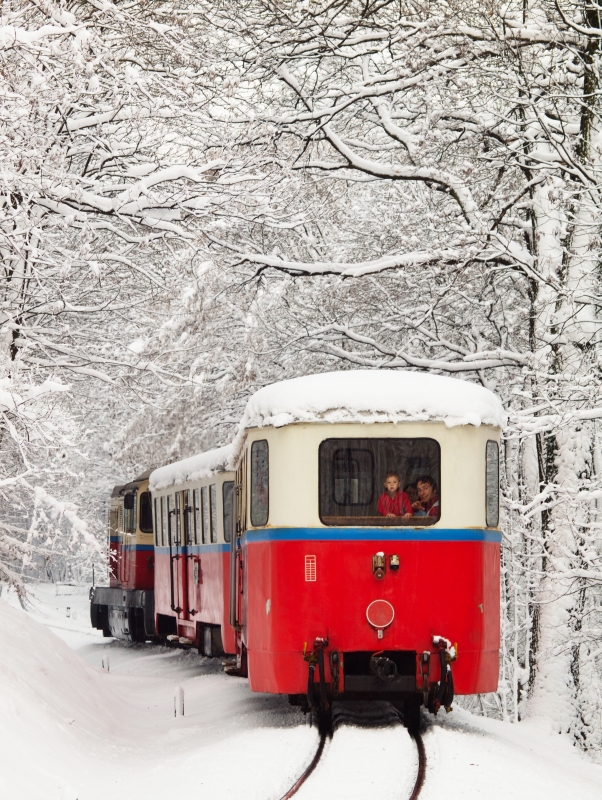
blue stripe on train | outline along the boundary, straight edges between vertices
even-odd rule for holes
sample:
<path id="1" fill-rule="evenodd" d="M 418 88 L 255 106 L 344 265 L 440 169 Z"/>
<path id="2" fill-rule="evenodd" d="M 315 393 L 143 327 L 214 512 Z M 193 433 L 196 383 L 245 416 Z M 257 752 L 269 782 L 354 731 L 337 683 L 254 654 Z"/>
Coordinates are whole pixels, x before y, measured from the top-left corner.
<path id="1" fill-rule="evenodd" d="M 247 531 L 242 537 L 248 544 L 261 542 L 284 541 L 411 541 L 464 542 L 488 542 L 500 544 L 501 540 L 501 532 L 494 530 L 473 528 L 463 529 L 413 528 L 393 529 L 356 527 L 358 528 L 272 528 Z"/>

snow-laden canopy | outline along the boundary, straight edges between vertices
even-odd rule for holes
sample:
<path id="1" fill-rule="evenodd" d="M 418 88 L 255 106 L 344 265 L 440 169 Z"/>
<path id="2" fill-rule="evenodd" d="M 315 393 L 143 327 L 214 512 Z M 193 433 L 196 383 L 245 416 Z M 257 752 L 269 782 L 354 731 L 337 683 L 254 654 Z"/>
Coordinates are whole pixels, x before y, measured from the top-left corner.
<path id="1" fill-rule="evenodd" d="M 158 468 L 151 473 L 149 480 L 149 487 L 151 491 L 162 489 L 172 485 L 190 481 L 195 481 L 206 478 L 226 469 L 232 455 L 232 444 L 193 456 L 186 459 Z"/>
<path id="2" fill-rule="evenodd" d="M 297 422 L 389 422 L 441 420 L 448 426 L 487 424 L 501 428 L 505 423 L 505 416 L 500 399 L 492 392 L 474 383 L 452 378 L 417 372 L 386 370 L 354 370 L 311 375 L 280 382 L 264 387 L 253 395 L 248 401 L 240 429 L 270 426 L 278 427 Z"/>

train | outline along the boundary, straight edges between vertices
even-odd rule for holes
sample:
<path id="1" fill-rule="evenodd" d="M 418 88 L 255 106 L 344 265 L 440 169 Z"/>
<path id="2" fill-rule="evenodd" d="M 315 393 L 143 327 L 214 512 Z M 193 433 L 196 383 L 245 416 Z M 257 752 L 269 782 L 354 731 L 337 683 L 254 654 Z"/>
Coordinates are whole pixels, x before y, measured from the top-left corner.
<path id="1" fill-rule="evenodd" d="M 153 470 L 113 490 L 109 515 L 110 586 L 93 586 L 90 596 L 91 622 L 107 636 L 134 641 L 155 641 L 196 649 L 205 656 L 222 658 L 227 673 L 247 677 L 251 691 L 287 695 L 290 703 L 327 720 L 334 700 L 389 700 L 400 712 L 409 728 L 418 726 L 422 705 L 432 713 L 451 708 L 454 695 L 480 694 L 497 690 L 499 669 L 500 608 L 499 447 L 504 418 L 502 403 L 493 392 L 470 381 L 425 373 L 384 370 L 351 370 L 296 377 L 264 387 L 250 397 L 232 443 Z"/>

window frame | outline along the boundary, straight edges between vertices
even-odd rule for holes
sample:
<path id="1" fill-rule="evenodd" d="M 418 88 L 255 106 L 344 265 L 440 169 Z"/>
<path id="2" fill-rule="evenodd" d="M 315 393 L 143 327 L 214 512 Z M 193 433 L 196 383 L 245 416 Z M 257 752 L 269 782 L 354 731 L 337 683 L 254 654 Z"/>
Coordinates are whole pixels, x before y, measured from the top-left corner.
<path id="1" fill-rule="evenodd" d="M 249 517 L 252 528 L 261 528 L 267 526 L 269 521 L 270 503 L 270 496 L 269 487 L 270 483 L 269 456 L 269 443 L 267 439 L 258 439 L 251 443 L 249 458 L 250 463 L 249 476 Z M 265 506 L 265 520 L 255 522 L 253 516 L 254 473 L 253 466 L 253 448 L 257 445 L 265 445 L 267 449 L 267 487 L 266 485 L 267 500 Z"/>
<path id="2" fill-rule="evenodd" d="M 318 447 L 318 487 L 317 498 L 319 519 L 325 527 L 394 527 L 398 528 L 405 527 L 429 527 L 441 522 L 442 516 L 442 498 L 441 475 L 442 471 L 441 450 L 441 443 L 435 438 L 431 436 L 386 436 L 364 437 L 355 436 L 343 437 L 331 436 L 322 440 Z M 362 442 L 380 442 L 387 441 L 404 442 L 417 440 L 429 441 L 435 444 L 437 449 L 438 471 L 438 491 L 439 513 L 438 517 L 420 516 L 413 516 L 409 520 L 401 522 L 401 517 L 395 518 L 396 522 L 387 522 L 387 517 L 379 517 L 378 524 L 371 522 L 362 523 L 357 521 L 363 518 L 358 517 L 338 515 L 340 521 L 334 522 L 325 521 L 329 515 L 323 515 L 321 504 L 321 491 L 323 476 L 323 470 L 322 447 L 328 442 L 335 441 L 352 441 L 357 443 L 356 448 Z M 346 519 L 354 521 L 346 524 L 342 521 Z M 367 521 L 376 518 L 366 516 Z"/>

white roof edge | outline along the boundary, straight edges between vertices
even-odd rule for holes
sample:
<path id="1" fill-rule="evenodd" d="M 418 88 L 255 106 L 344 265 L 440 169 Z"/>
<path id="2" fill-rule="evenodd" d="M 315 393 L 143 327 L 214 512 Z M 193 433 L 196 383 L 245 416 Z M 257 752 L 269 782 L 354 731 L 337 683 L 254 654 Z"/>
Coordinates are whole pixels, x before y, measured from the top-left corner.
<path id="1" fill-rule="evenodd" d="M 230 464 L 233 453 L 233 444 L 201 453 L 180 461 L 160 467 L 153 471 L 149 478 L 149 488 L 151 492 L 182 483 L 196 481 L 213 476 L 217 474 L 231 470 Z"/>
<path id="2" fill-rule="evenodd" d="M 302 422 L 352 422 L 373 423 L 377 422 L 442 421 L 449 427 L 464 425 L 504 427 L 506 418 L 501 401 L 493 392 L 475 383 L 454 378 L 410 371 L 384 370 L 351 370 L 339 372 L 323 373 L 288 380 L 266 386 L 255 393 L 248 401 L 235 442 L 248 428 L 277 427 Z"/>

